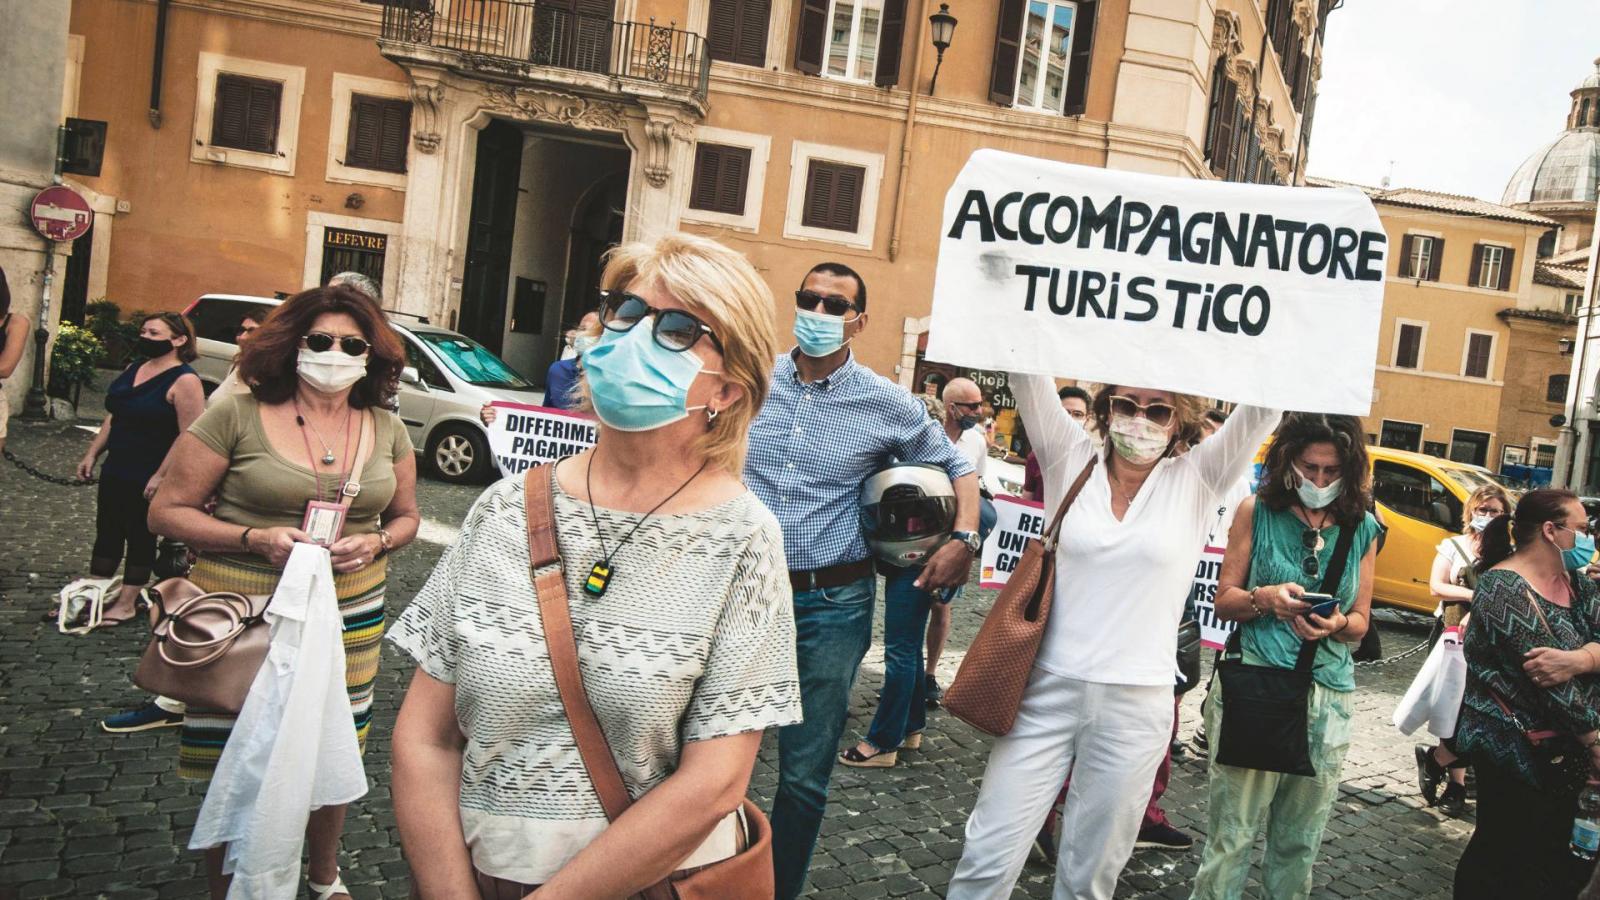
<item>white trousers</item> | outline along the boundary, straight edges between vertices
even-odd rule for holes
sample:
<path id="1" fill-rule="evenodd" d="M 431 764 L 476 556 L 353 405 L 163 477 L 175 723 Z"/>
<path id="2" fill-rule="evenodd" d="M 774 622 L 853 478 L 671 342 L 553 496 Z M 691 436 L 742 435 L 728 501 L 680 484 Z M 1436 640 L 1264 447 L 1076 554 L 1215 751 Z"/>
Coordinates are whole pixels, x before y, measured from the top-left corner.
<path id="1" fill-rule="evenodd" d="M 1002 900 L 1011 896 L 1032 844 L 1069 772 L 1071 780 L 1061 823 L 1053 900 L 1109 900 L 1134 845 L 1156 772 L 1172 733 L 1173 687 L 1100 684 L 1062 677 L 1036 668 L 1024 693 L 1015 727 L 993 745 L 977 802 L 967 824 L 965 849 L 946 893 L 950 900 Z"/>

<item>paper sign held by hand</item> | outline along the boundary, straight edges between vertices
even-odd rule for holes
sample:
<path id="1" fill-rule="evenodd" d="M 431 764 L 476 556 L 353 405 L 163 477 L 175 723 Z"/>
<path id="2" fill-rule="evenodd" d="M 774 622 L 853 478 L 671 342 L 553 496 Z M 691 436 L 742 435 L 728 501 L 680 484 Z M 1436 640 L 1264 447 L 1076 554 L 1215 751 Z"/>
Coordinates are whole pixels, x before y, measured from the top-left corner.
<path id="1" fill-rule="evenodd" d="M 1147 175 L 1060 163 L 986 149 L 973 153 L 945 199 L 927 359 L 940 362 L 1177 391 L 1274 408 L 1363 415 L 1370 411 L 1388 240 L 1368 196 L 1356 189 L 1293 188 Z"/>

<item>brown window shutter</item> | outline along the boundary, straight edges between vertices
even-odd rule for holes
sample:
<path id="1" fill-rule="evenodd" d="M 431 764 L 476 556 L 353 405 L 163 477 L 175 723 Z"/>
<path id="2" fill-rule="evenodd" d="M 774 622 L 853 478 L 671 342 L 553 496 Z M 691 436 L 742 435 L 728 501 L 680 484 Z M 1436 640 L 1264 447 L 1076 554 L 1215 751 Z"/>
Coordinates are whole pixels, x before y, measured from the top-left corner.
<path id="1" fill-rule="evenodd" d="M 820 74 L 826 49 L 828 26 L 827 18 L 829 5 L 828 0 L 801 0 L 795 52 L 795 68 L 800 72 L 813 75 Z"/>
<path id="2" fill-rule="evenodd" d="M 1014 102 L 1026 5 L 1026 0 L 999 0 L 999 16 L 993 53 L 990 92 L 991 102 L 1009 106 Z"/>
<path id="3" fill-rule="evenodd" d="M 876 87 L 892 87 L 898 83 L 905 28 L 906 0 L 885 0 L 882 13 L 874 81 Z"/>
<path id="4" fill-rule="evenodd" d="M 1079 0 L 1073 22 L 1072 43 L 1067 73 L 1064 114 L 1070 116 L 1082 116 L 1086 110 L 1087 90 L 1091 69 L 1098 0 Z"/>
<path id="5" fill-rule="evenodd" d="M 1220 177 L 1226 177 L 1229 169 L 1228 163 L 1232 155 L 1235 135 L 1234 122 L 1237 105 L 1237 85 L 1226 73 L 1225 68 L 1218 66 L 1222 81 L 1216 123 L 1217 135 L 1212 157 L 1212 172 Z"/>
<path id="6" fill-rule="evenodd" d="M 378 163 L 380 169 L 403 174 L 406 170 L 407 152 L 411 114 L 411 103 L 402 101 L 391 101 L 383 104 L 383 117 L 380 135 Z"/>
<path id="7" fill-rule="evenodd" d="M 743 4 L 740 0 L 712 0 L 709 11 L 706 35 L 710 57 L 714 60 L 736 62 L 738 46 L 738 26 Z"/>
<path id="8" fill-rule="evenodd" d="M 266 153 L 276 153 L 282 86 L 280 82 L 256 81 L 251 85 L 247 132 L 248 149 Z"/>
<path id="9" fill-rule="evenodd" d="M 1502 291 L 1510 290 L 1512 269 L 1515 256 L 1514 248 L 1503 248 L 1498 289 Z"/>
<path id="10" fill-rule="evenodd" d="M 212 145 L 263 153 L 276 153 L 282 86 L 279 82 L 224 73 L 218 75 L 214 99 Z"/>
<path id="11" fill-rule="evenodd" d="M 371 169 L 377 161 L 379 150 L 381 126 L 381 111 L 375 98 L 357 94 L 352 96 L 346 144 L 344 165 Z"/>
<path id="12" fill-rule="evenodd" d="M 802 226 L 853 232 L 859 227 L 860 209 L 865 172 L 862 167 L 811 159 L 809 164 L 806 190 L 802 215 Z"/>
<path id="13" fill-rule="evenodd" d="M 1413 277 L 1412 268 L 1412 256 L 1414 248 L 1414 235 L 1407 234 L 1403 236 L 1401 245 L 1399 265 L 1397 276 L 1403 278 Z"/>
<path id="14" fill-rule="evenodd" d="M 864 179 L 865 170 L 859 167 L 849 166 L 839 166 L 835 181 L 835 196 L 833 206 L 834 221 L 839 230 L 853 232 L 857 230 L 859 223 L 862 184 Z"/>
<path id="15" fill-rule="evenodd" d="M 690 208 L 735 215 L 742 215 L 744 210 L 751 156 L 750 148 L 705 143 L 697 145 L 695 166 L 691 187 Z"/>
<path id="16" fill-rule="evenodd" d="M 249 92 L 248 84 L 243 78 L 219 73 L 215 88 L 211 145 L 227 147 L 240 147 L 244 146 Z"/>
<path id="17" fill-rule="evenodd" d="M 1439 281 L 1442 260 L 1445 244 L 1443 238 L 1433 238 L 1428 270 L 1423 277 L 1427 280 L 1435 282 Z"/>
<path id="18" fill-rule="evenodd" d="M 1481 274 L 1484 251 L 1484 244 L 1474 244 L 1469 272 L 1468 282 L 1468 286 L 1477 287 L 1479 284 Z"/>
<path id="19" fill-rule="evenodd" d="M 771 7 L 770 0 L 744 0 L 739 6 L 740 14 L 737 26 L 737 48 L 733 62 L 763 68 L 766 64 L 767 42 L 770 25 Z"/>

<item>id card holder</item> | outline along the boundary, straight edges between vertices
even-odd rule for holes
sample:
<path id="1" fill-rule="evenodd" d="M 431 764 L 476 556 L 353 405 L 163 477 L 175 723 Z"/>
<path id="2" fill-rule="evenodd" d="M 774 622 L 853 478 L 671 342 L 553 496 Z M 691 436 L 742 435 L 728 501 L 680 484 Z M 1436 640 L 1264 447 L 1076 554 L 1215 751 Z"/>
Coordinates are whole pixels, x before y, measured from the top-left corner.
<path id="1" fill-rule="evenodd" d="M 337 541 L 342 531 L 347 508 L 342 504 L 314 500 L 308 502 L 301 529 L 310 536 L 313 542 L 325 547 L 330 546 Z"/>

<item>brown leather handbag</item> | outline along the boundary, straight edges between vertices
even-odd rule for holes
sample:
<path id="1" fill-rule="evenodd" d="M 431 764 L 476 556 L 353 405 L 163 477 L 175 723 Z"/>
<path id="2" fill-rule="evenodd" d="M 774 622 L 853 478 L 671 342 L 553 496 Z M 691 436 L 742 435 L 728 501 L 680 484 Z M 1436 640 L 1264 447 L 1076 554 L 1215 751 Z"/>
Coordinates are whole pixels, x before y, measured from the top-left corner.
<path id="1" fill-rule="evenodd" d="M 231 592 L 206 592 L 185 578 L 170 578 L 155 585 L 149 592 L 160 617 L 134 675 L 134 683 L 145 690 L 184 702 L 194 708 L 239 713 L 269 648 L 270 629 L 263 617 L 271 595 L 249 596 Z"/>
<path id="2" fill-rule="evenodd" d="M 996 599 L 943 698 L 943 705 L 949 713 L 988 735 L 1003 736 L 1012 729 L 1052 609 L 1056 569 L 1056 549 L 1063 520 L 1098 462 L 1093 457 L 1070 487 L 1043 538 L 1029 540 L 1015 569 Z"/>
<path id="3" fill-rule="evenodd" d="M 565 580 L 557 543 L 551 481 L 554 467 L 547 464 L 528 470 L 525 483 L 525 502 L 531 567 L 548 651 L 561 701 L 584 764 L 609 820 L 615 822 L 632 802 L 602 728 L 589 703 L 582 681 Z M 675 872 L 665 880 L 643 890 L 639 896 L 647 900 L 772 900 L 775 890 L 770 824 L 760 809 L 747 798 L 741 804 L 747 829 L 741 851 L 732 856 L 702 867 Z"/>
<path id="4" fill-rule="evenodd" d="M 245 595 L 228 591 L 207 592 L 184 577 L 163 580 L 148 591 L 159 617 L 132 679 L 138 687 L 200 709 L 237 713 L 241 710 L 270 646 L 270 626 L 263 617 L 272 595 Z M 363 416 L 349 483 L 359 492 L 359 479 L 372 448 L 367 443 L 367 419 Z M 340 504 L 348 508 L 357 494 L 341 490 Z"/>

